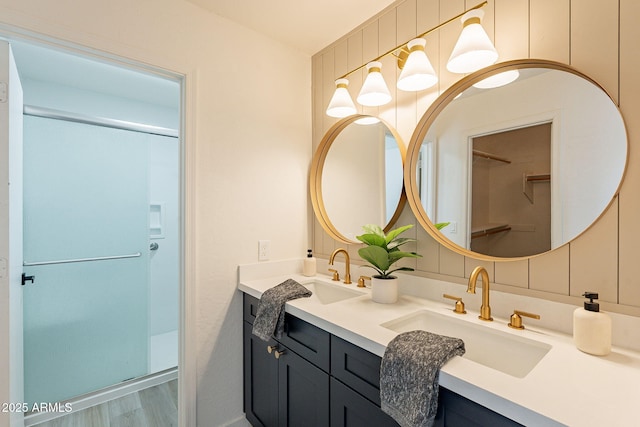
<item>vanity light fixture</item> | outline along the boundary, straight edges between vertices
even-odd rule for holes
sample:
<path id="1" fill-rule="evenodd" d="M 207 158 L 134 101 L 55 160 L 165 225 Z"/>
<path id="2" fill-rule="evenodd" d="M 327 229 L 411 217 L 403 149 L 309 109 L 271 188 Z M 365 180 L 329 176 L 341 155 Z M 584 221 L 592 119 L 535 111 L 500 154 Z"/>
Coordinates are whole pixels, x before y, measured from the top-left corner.
<path id="1" fill-rule="evenodd" d="M 519 75 L 520 75 L 519 71 L 514 69 L 508 71 L 493 75 L 484 79 L 477 83 L 473 84 L 474 87 L 481 89 L 486 89 L 495 88 L 509 84 L 518 79 Z"/>
<path id="2" fill-rule="evenodd" d="M 359 119 L 354 122 L 355 123 L 359 125 L 370 125 L 375 124 L 381 122 L 379 121 L 381 120 L 376 117 L 372 116 L 366 116 L 364 117 Z"/>
<path id="3" fill-rule="evenodd" d="M 464 27 L 452 52 L 446 67 L 450 72 L 457 73 L 471 73 L 492 64 L 496 62 L 498 58 L 498 53 L 481 24 L 481 20 L 484 15 L 483 11 L 479 9 L 474 9 L 464 14 L 461 19 Z"/>
<path id="4" fill-rule="evenodd" d="M 382 64 L 377 61 L 371 61 L 366 66 L 368 73 L 364 83 L 357 98 L 357 102 L 362 105 L 372 107 L 384 105 L 390 102 L 392 98 L 388 88 L 381 73 Z"/>
<path id="5" fill-rule="evenodd" d="M 335 81 L 336 85 L 336 89 L 332 97 L 326 112 L 327 115 L 331 117 L 340 118 L 346 117 L 355 114 L 357 111 L 355 105 L 347 89 L 348 85 L 348 80 L 345 78 L 340 78 Z"/>
<path id="6" fill-rule="evenodd" d="M 417 38 L 410 41 L 407 45 L 409 53 L 397 82 L 398 89 L 405 91 L 420 91 L 432 87 L 438 82 L 438 78 L 432 65 L 425 52 L 426 40 L 422 38 Z"/>
<path id="7" fill-rule="evenodd" d="M 397 85 L 398 89 L 406 91 L 417 91 L 426 89 L 437 84 L 438 78 L 425 53 L 425 36 L 460 18 L 464 26 L 461 34 L 447 65 L 449 71 L 457 73 L 468 73 L 479 69 L 496 62 L 498 57 L 497 51 L 481 25 L 481 19 L 484 13 L 480 8 L 484 7 L 489 2 L 483 2 L 459 14 L 420 34 L 414 39 L 399 45 L 374 59 L 346 73 L 336 80 L 336 90 L 330 102 L 326 112 L 330 117 L 345 117 L 356 113 L 356 109 L 346 88 L 348 76 L 362 69 L 366 66 L 368 73 L 362 88 L 357 98 L 358 103 L 365 106 L 379 106 L 384 105 L 391 101 L 392 97 L 381 73 L 381 64 L 379 60 L 388 55 L 392 54 L 398 58 L 398 67 L 402 70 Z"/>

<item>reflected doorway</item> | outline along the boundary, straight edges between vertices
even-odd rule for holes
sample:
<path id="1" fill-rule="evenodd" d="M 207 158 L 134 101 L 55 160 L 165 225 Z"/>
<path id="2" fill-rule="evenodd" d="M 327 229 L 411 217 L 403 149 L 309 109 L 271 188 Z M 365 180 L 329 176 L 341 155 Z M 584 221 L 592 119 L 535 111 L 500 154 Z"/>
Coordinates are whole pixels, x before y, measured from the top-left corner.
<path id="1" fill-rule="evenodd" d="M 472 154 L 471 251 L 498 257 L 520 257 L 545 252 L 551 250 L 551 133 L 552 123 L 550 122 L 479 136 L 472 138 Z"/>

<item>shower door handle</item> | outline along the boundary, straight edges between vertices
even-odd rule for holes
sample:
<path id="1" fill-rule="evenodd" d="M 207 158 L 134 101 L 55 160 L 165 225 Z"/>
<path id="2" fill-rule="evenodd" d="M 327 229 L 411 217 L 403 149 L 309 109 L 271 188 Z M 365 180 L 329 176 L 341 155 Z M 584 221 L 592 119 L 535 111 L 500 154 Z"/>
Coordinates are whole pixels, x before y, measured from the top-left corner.
<path id="1" fill-rule="evenodd" d="M 30 281 L 33 285 L 35 277 L 36 276 L 30 275 L 32 276 L 27 276 L 23 271 L 22 276 L 21 283 L 23 287 L 25 285 L 27 281 Z"/>

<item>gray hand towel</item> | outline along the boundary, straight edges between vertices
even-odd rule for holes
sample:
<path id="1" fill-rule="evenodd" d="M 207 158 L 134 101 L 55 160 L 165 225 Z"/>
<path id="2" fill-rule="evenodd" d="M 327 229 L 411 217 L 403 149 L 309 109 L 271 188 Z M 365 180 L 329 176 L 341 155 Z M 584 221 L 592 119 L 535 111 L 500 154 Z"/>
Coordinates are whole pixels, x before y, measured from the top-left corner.
<path id="1" fill-rule="evenodd" d="M 267 290 L 262 295 L 258 307 L 252 330 L 253 334 L 265 341 L 269 341 L 271 337 L 281 338 L 283 332 L 284 326 L 285 311 L 284 306 L 287 301 L 303 297 L 310 297 L 313 293 L 308 289 L 292 279 L 289 279 L 284 282 Z"/>
<path id="2" fill-rule="evenodd" d="M 380 392 L 382 410 L 396 420 L 402 427 L 427 426 L 434 425 L 438 402 L 438 379 L 439 369 L 452 357 L 456 355 L 463 355 L 465 351 L 464 342 L 460 339 L 443 336 L 424 331 L 410 331 L 399 335 L 390 342 L 385 351 L 381 364 Z"/>

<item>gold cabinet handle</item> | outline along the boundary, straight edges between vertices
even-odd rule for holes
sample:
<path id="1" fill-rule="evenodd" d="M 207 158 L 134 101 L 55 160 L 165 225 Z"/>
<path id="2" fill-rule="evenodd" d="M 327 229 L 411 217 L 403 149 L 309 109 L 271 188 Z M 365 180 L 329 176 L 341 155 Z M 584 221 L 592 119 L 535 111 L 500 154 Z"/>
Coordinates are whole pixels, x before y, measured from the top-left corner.
<path id="1" fill-rule="evenodd" d="M 287 351 L 283 350 L 279 350 L 277 345 L 272 346 L 270 345 L 268 346 L 267 347 L 267 351 L 270 355 L 271 354 L 273 353 L 275 358 L 278 359 Z"/>
<path id="2" fill-rule="evenodd" d="M 453 311 L 458 314 L 466 314 L 465 306 L 463 302 L 461 297 L 458 297 L 447 294 L 443 294 L 443 297 L 449 299 L 454 300 L 456 301 L 454 310 Z"/>
<path id="3" fill-rule="evenodd" d="M 338 281 L 340 280 L 338 271 L 335 269 L 328 269 L 328 271 L 333 273 L 332 278 L 333 281 Z"/>
<path id="4" fill-rule="evenodd" d="M 508 325 L 509 327 L 520 330 L 525 329 L 524 325 L 522 323 L 522 316 L 523 316 L 535 319 L 540 319 L 540 315 L 526 312 L 518 310 L 514 310 L 514 313 L 511 315 L 509 324 Z"/>
<path id="5" fill-rule="evenodd" d="M 371 277 L 365 276 L 360 276 L 358 280 L 357 288 L 358 287 L 365 287 L 365 280 L 371 280 Z"/>

